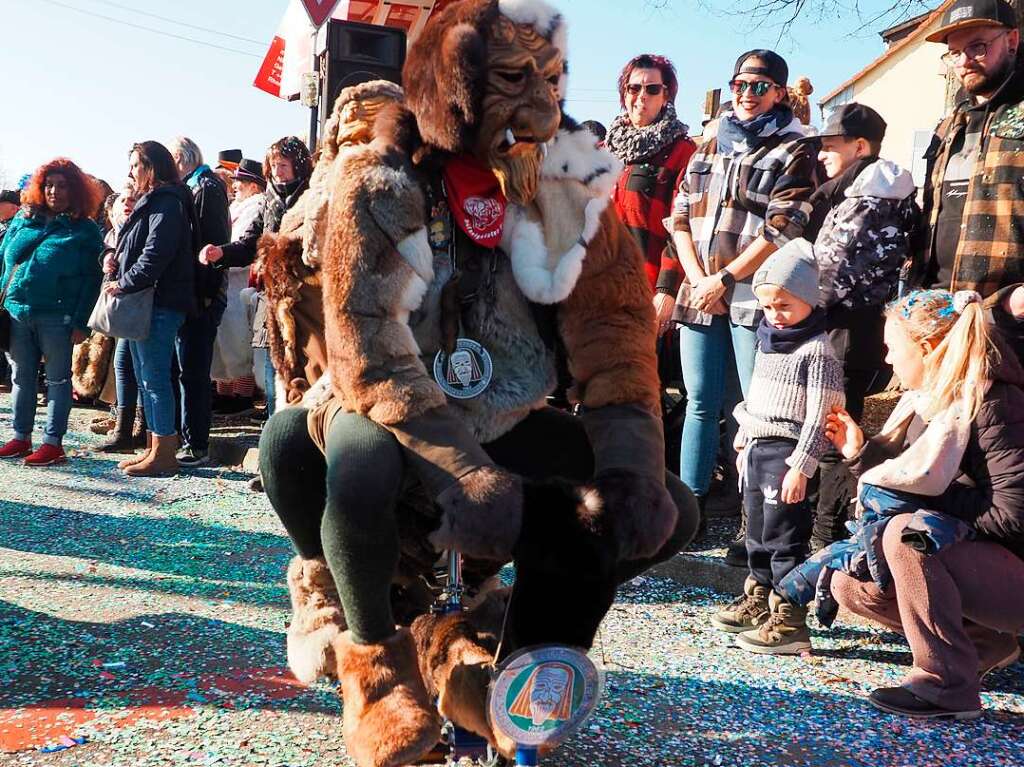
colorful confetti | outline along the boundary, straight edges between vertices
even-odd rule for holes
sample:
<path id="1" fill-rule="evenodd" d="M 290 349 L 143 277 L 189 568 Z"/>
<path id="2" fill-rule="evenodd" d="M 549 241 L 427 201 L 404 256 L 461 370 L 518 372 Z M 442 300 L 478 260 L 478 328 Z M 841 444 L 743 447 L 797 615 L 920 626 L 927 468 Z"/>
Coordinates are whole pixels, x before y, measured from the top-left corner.
<path id="1" fill-rule="evenodd" d="M 330 684 L 301 687 L 285 668 L 284 630 L 289 611 L 283 575 L 292 550 L 265 498 L 246 489 L 247 475 L 236 469 L 207 467 L 170 479 L 127 480 L 114 468 L 118 456 L 97 456 L 88 450 L 98 439 L 85 428 L 94 411 L 75 409 L 66 445 L 76 455 L 64 466 L 33 470 L 5 461 L 0 468 L 0 766 L 69 764 L 79 767 L 213 766 L 330 767 L 350 765 L 341 742 L 340 703 Z M 864 702 L 871 688 L 897 683 L 911 659 L 901 637 L 845 621 L 828 634 L 816 630 L 812 655 L 779 659 L 744 653 L 708 625 L 708 615 L 729 596 L 647 575 L 625 586 L 602 628 L 592 654 L 605 671 L 605 701 L 580 734 L 543 764 L 554 766 L 890 767 L 1005 767 L 1024 764 L 1024 666 L 1001 671 L 986 680 L 985 717 L 971 724 L 921 723 L 881 715 Z M 218 424 L 213 438 L 255 444 L 256 428 Z M 728 525 L 714 525 L 715 537 L 701 557 L 720 557 Z M 0 396 L 0 427 L 10 424 L 9 394 Z"/>

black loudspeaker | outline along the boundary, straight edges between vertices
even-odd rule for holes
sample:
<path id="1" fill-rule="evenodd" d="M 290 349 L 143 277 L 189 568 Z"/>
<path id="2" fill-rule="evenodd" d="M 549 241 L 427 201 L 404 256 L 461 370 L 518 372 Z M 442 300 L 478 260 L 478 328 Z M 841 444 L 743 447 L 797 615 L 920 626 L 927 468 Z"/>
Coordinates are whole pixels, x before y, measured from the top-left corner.
<path id="1" fill-rule="evenodd" d="M 320 53 L 320 64 L 323 84 L 320 105 L 320 127 L 330 115 L 338 95 L 343 88 L 377 79 L 387 80 L 400 84 L 407 48 L 405 31 L 399 28 L 336 20 L 330 20 L 326 32 L 326 48 Z"/>

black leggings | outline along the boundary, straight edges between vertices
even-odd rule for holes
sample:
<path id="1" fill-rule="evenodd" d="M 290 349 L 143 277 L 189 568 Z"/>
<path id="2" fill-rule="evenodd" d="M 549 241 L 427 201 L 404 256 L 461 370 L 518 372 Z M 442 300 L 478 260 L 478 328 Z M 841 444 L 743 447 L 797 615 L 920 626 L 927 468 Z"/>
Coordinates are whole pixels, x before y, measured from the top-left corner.
<path id="1" fill-rule="evenodd" d="M 356 642 L 376 643 L 393 634 L 395 623 L 390 604 L 390 588 L 398 563 L 400 548 L 395 508 L 406 482 L 405 460 L 398 442 L 389 431 L 362 416 L 340 412 L 329 425 L 325 458 L 310 437 L 303 409 L 285 409 L 275 414 L 266 425 L 260 443 L 260 465 L 265 490 L 300 555 L 307 558 L 323 555 L 336 579 L 349 628 Z M 557 476 L 577 482 L 587 481 L 593 473 L 594 458 L 580 419 L 550 408 L 534 412 L 506 435 L 483 447 L 498 465 L 532 480 Z M 614 576 L 617 584 L 670 557 L 688 543 L 697 529 L 698 514 L 693 496 L 674 475 L 669 475 L 668 488 L 680 509 L 679 522 L 671 540 L 650 560 L 625 563 Z"/>

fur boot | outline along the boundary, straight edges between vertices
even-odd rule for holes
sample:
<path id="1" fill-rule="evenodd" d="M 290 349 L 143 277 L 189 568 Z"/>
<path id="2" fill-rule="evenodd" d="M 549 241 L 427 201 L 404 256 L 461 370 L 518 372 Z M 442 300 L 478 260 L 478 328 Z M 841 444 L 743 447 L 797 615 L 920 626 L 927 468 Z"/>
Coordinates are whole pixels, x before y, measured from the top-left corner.
<path id="1" fill-rule="evenodd" d="M 309 685 L 322 675 L 333 675 L 336 665 L 332 643 L 346 628 L 344 615 L 333 577 L 323 557 L 308 559 L 297 556 L 289 563 L 287 578 L 293 613 L 287 632 L 287 647 L 288 665 L 297 680 Z"/>
<path id="2" fill-rule="evenodd" d="M 417 648 L 419 663 L 428 695 L 436 701 L 440 713 L 461 727 L 487 739 L 494 745 L 495 739 L 488 722 L 486 700 L 491 671 L 493 667 L 493 653 L 481 644 L 465 613 L 446 615 L 427 614 L 419 617 L 413 622 L 411 629 Z"/>
<path id="3" fill-rule="evenodd" d="M 396 633 L 381 643 L 366 645 L 355 644 L 347 630 L 333 641 L 341 694 L 343 698 L 343 731 L 345 744 L 349 755 L 359 767 L 396 767 L 411 764 L 432 749 L 440 739 L 440 720 L 427 695 L 417 660 L 415 643 L 409 630 L 401 627 Z"/>

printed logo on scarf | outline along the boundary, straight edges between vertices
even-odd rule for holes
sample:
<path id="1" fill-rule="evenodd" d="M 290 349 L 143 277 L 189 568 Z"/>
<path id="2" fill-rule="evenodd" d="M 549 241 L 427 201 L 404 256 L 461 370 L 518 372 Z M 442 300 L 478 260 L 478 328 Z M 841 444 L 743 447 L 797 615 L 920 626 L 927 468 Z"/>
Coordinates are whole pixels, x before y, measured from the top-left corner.
<path id="1" fill-rule="evenodd" d="M 475 196 L 466 198 L 464 205 L 464 210 L 466 214 L 465 225 L 469 231 L 470 235 L 476 238 L 485 238 L 492 236 L 495 226 L 502 220 L 503 208 L 499 202 L 492 198 L 486 198 Z"/>

